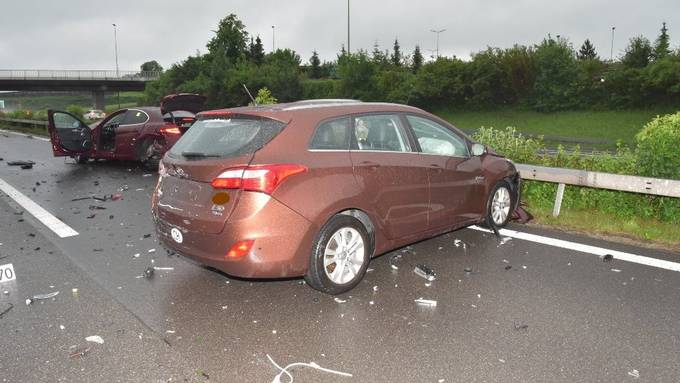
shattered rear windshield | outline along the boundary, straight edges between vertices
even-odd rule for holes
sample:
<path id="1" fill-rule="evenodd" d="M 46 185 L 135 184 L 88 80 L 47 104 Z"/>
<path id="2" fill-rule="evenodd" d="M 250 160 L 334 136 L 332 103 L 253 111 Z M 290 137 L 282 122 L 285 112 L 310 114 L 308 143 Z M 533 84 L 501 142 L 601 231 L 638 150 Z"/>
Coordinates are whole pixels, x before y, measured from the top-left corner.
<path id="1" fill-rule="evenodd" d="M 227 118 L 204 118 L 194 123 L 191 127 L 170 150 L 169 155 L 176 158 L 191 153 L 193 158 L 208 157 L 233 157 L 253 153 L 261 148 L 278 134 L 286 124 L 281 122 L 265 118 L 245 116 Z"/>

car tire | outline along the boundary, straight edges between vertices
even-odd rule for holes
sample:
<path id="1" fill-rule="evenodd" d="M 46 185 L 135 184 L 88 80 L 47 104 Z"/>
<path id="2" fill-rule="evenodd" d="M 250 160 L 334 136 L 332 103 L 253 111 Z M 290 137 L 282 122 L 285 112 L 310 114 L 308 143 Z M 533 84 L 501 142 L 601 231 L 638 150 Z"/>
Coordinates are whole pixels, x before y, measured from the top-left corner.
<path id="1" fill-rule="evenodd" d="M 153 153 L 153 148 L 155 143 L 155 139 L 151 138 L 146 138 L 140 143 L 138 150 L 138 160 L 142 162 L 146 168 L 151 169 L 157 169 L 160 161 L 160 157 L 157 153 Z"/>
<path id="2" fill-rule="evenodd" d="M 313 244 L 309 267 L 305 277 L 306 282 L 315 289 L 331 295 L 343 293 L 352 289 L 359 283 L 366 273 L 373 251 L 369 234 L 360 220 L 348 215 L 335 215 L 322 227 Z M 336 253 L 340 248 L 341 254 Z"/>
<path id="3" fill-rule="evenodd" d="M 89 158 L 89 157 L 77 154 L 78 155 L 73 156 L 74 161 L 78 164 L 85 164 L 88 162 Z"/>
<path id="4" fill-rule="evenodd" d="M 492 224 L 497 228 L 505 227 L 510 220 L 512 213 L 511 208 L 515 206 L 516 196 L 509 184 L 504 180 L 497 183 L 492 190 L 487 201 L 485 220 L 485 226 Z"/>

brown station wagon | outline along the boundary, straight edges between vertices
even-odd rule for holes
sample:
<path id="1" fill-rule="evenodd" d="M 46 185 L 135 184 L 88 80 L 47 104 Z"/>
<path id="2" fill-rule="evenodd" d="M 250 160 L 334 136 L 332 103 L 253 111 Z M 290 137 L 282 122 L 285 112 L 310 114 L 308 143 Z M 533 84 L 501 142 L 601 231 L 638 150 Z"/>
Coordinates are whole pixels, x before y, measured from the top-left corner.
<path id="1" fill-rule="evenodd" d="M 518 203 L 520 178 L 515 166 L 511 162 L 473 141 L 459 130 L 441 119 L 414 107 L 383 103 L 365 103 L 348 100 L 313 100 L 283 104 L 208 111 L 197 114 L 197 121 L 166 154 L 160 164 L 160 176 L 152 201 L 153 217 L 162 243 L 169 249 L 234 276 L 249 278 L 274 278 L 303 276 L 312 287 L 331 294 L 345 292 L 361 281 L 372 257 L 402 246 L 466 226 L 490 221 L 498 227 L 505 226 Z"/>

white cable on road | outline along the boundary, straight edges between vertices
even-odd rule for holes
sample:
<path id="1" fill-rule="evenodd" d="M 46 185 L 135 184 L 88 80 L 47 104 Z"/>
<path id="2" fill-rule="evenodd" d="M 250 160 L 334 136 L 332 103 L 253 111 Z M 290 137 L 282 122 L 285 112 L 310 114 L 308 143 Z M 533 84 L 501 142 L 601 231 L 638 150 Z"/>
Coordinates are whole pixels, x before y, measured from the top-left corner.
<path id="1" fill-rule="evenodd" d="M 79 233 L 54 216 L 46 210 L 3 180 L 0 178 L 0 190 L 6 194 L 27 211 L 61 238 L 69 237 L 78 235 Z"/>
<path id="2" fill-rule="evenodd" d="M 284 368 L 280 367 L 267 353 L 266 355 L 267 357 L 273 365 L 281 371 L 280 373 L 276 375 L 272 381 L 272 383 L 280 383 L 282 378 L 283 374 L 286 374 L 290 380 L 288 383 L 293 383 L 294 379 L 292 375 L 287 370 L 292 367 L 301 366 L 310 367 L 318 370 L 343 376 L 352 377 L 352 374 L 346 373 L 324 368 L 313 362 L 307 363 L 293 363 L 288 365 Z"/>
<path id="3" fill-rule="evenodd" d="M 587 245 L 569 241 L 538 235 L 506 229 L 499 229 L 501 235 L 552 246 L 601 256 L 611 254 L 613 258 L 629 262 L 660 268 L 668 270 L 680 272 L 680 263 L 677 263 L 649 257 L 642 256 L 630 253 L 613 250 L 600 247 Z M 470 226 L 469 229 L 491 233 L 494 231 L 476 226 Z"/>

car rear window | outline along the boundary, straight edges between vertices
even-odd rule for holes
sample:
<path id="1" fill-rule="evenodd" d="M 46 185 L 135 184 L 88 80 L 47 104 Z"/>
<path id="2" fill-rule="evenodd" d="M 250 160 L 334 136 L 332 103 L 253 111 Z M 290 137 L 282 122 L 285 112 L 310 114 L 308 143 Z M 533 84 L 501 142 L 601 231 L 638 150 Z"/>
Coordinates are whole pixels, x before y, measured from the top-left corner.
<path id="1" fill-rule="evenodd" d="M 278 134 L 286 124 L 281 122 L 265 118 L 245 116 L 228 118 L 203 118 L 194 123 L 190 129 L 184 134 L 172 148 L 169 153 L 173 157 L 185 157 L 195 159 L 206 157 L 218 157 L 222 158 L 238 156 L 255 152 L 261 148 Z"/>

